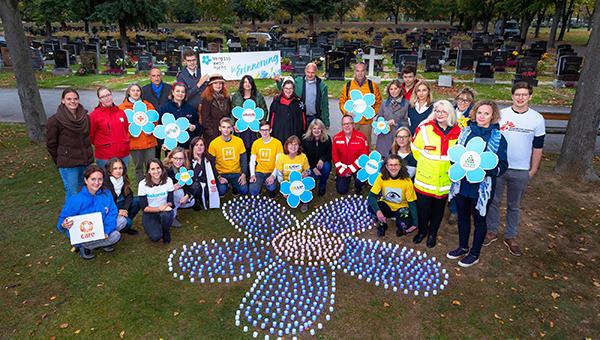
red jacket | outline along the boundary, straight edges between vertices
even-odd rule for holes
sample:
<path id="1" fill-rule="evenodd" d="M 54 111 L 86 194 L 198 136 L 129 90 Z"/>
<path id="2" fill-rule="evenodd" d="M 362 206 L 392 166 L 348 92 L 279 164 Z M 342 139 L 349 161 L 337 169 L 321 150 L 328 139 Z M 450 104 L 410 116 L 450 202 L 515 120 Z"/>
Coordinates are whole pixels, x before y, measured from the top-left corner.
<path id="1" fill-rule="evenodd" d="M 94 154 L 96 159 L 100 159 L 107 160 L 113 157 L 125 157 L 129 155 L 130 151 L 128 123 L 125 113 L 118 106 L 104 107 L 100 104 L 90 113 L 90 139 L 94 147 Z"/>
<path id="2" fill-rule="evenodd" d="M 353 130 L 351 137 L 348 143 L 346 143 L 346 138 L 343 131 L 340 132 L 333 137 L 332 146 L 332 159 L 338 175 L 343 176 L 350 176 L 361 168 L 358 165 L 358 159 L 361 155 L 370 153 L 366 137 L 360 132 L 356 130 Z"/>

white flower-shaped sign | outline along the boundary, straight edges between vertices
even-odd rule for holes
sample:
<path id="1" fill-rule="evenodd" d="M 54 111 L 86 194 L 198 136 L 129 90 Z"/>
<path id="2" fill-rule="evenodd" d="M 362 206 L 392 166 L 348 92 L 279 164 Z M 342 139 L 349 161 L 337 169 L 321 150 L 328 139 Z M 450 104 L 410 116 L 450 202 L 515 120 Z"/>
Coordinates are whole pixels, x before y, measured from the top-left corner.
<path id="1" fill-rule="evenodd" d="M 350 100 L 346 101 L 344 105 L 344 110 L 349 113 L 353 114 L 355 123 L 360 121 L 363 117 L 366 119 L 371 119 L 375 116 L 375 112 L 373 106 L 375 102 L 375 98 L 374 94 L 370 93 L 364 95 L 357 89 L 350 91 Z"/>
<path id="2" fill-rule="evenodd" d="M 242 107 L 237 106 L 232 109 L 232 114 L 237 120 L 235 124 L 236 128 L 241 132 L 249 129 L 255 132 L 259 131 L 260 120 L 264 118 L 264 111 L 261 107 L 256 107 L 256 103 L 251 99 L 244 101 L 244 102 Z"/>
<path id="3" fill-rule="evenodd" d="M 390 131 L 390 127 L 388 121 L 386 121 L 383 117 L 379 117 L 378 119 L 372 122 L 372 124 L 373 130 L 376 135 L 384 134 L 388 134 Z"/>
<path id="4" fill-rule="evenodd" d="M 159 120 L 159 115 L 157 111 L 153 110 L 147 110 L 147 105 L 142 101 L 140 100 L 135 102 L 132 109 L 126 109 L 125 111 L 129 124 L 129 132 L 131 136 L 135 137 L 139 137 L 142 131 L 147 134 L 151 134 L 154 130 L 154 123 Z"/>
<path id="5" fill-rule="evenodd" d="M 186 143 L 189 139 L 189 134 L 186 130 L 189 128 L 190 124 L 188 119 L 184 117 L 181 117 L 176 120 L 173 114 L 169 113 L 165 113 L 162 118 L 162 125 L 158 125 L 154 130 L 154 136 L 160 139 L 164 139 L 164 145 L 170 150 L 174 149 L 177 145 L 177 143 Z"/>
<path id="6" fill-rule="evenodd" d="M 453 163 L 449 170 L 449 178 L 454 182 L 458 182 L 466 176 L 469 183 L 479 183 L 483 181 L 485 176 L 485 170 L 490 170 L 495 168 L 498 164 L 499 158 L 494 152 L 484 151 L 486 144 L 481 137 L 474 137 L 467 143 L 466 147 L 460 144 L 458 144 L 448 149 L 448 155 Z"/>

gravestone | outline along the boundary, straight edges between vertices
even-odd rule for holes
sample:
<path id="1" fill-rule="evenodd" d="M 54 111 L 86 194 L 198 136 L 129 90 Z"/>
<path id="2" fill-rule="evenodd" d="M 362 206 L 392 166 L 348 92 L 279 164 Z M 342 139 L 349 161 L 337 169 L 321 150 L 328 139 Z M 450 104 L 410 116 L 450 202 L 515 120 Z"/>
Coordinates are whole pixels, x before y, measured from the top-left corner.
<path id="1" fill-rule="evenodd" d="M 40 49 L 39 49 L 31 47 L 28 49 L 30 50 L 31 64 L 33 70 L 40 71 L 44 69 L 45 63 L 44 65 L 43 55 Z"/>
<path id="2" fill-rule="evenodd" d="M 54 68 L 52 72 L 55 75 L 62 75 L 71 74 L 69 55 L 69 51 L 61 49 L 54 51 L 54 59 L 55 63 Z"/>
<path id="3" fill-rule="evenodd" d="M 484 56 L 478 60 L 477 65 L 475 70 L 475 74 L 474 83 L 479 84 L 483 84 L 494 85 L 495 83 L 494 74 L 493 57 L 489 56 Z"/>
<path id="4" fill-rule="evenodd" d="M 177 76 L 180 70 L 181 64 L 181 52 L 179 50 L 175 50 L 167 52 L 166 57 L 165 63 L 167 66 L 167 70 L 166 75 L 173 76 Z"/>
<path id="5" fill-rule="evenodd" d="M 536 58 L 526 57 L 521 57 L 517 59 L 517 65 L 515 77 L 513 81 L 513 84 L 520 81 L 524 81 L 528 83 L 532 86 L 537 86 L 538 82 L 537 77 L 537 64 L 538 60 Z"/>
<path id="6" fill-rule="evenodd" d="M 492 54 L 494 70 L 496 72 L 505 72 L 506 70 L 506 66 L 508 57 L 508 53 L 504 51 L 494 51 Z"/>
<path id="7" fill-rule="evenodd" d="M 410 49 L 394 49 L 393 52 L 392 56 L 393 64 L 397 67 L 400 61 L 400 57 L 403 55 L 410 55 L 412 54 L 412 50 Z"/>
<path id="8" fill-rule="evenodd" d="M 310 56 L 310 51 L 309 53 L 310 45 L 306 44 L 299 44 L 298 47 L 298 55 L 305 56 Z"/>
<path id="9" fill-rule="evenodd" d="M 473 72 L 473 66 L 475 59 L 475 55 L 473 50 L 460 49 L 457 56 L 456 69 L 456 74 L 469 74 Z"/>
<path id="10" fill-rule="evenodd" d="M 136 69 L 137 72 L 143 72 L 148 71 L 153 67 L 153 63 L 152 54 L 151 54 L 147 52 L 143 52 L 136 57 L 138 57 L 138 61 Z"/>
<path id="11" fill-rule="evenodd" d="M 98 72 L 99 59 L 98 58 L 96 52 L 88 51 L 84 50 L 81 54 L 80 56 L 82 67 L 84 67 L 86 71 L 86 73 L 97 74 Z"/>
<path id="12" fill-rule="evenodd" d="M 61 47 L 69 52 L 69 63 L 72 64 L 76 64 L 76 55 L 78 55 L 78 52 L 77 45 L 73 44 L 63 44 Z"/>
<path id="13" fill-rule="evenodd" d="M 327 79 L 332 80 L 345 80 L 346 54 L 345 52 L 341 51 L 331 51 L 326 54 L 326 61 Z"/>
<path id="14" fill-rule="evenodd" d="M 325 51 L 323 48 L 319 47 L 311 47 L 309 51 L 311 59 L 314 60 L 324 56 L 325 52 Z"/>
<path id="15" fill-rule="evenodd" d="M 2 63 L 3 67 L 2 68 L 7 71 L 12 70 L 12 62 L 10 58 L 9 51 L 10 50 L 6 47 L 2 46 L 1 48 L 0 46 L 0 53 L 2 56 Z"/>
<path id="16" fill-rule="evenodd" d="M 418 64 L 418 59 L 417 55 L 407 54 L 403 55 L 400 55 L 399 58 L 398 62 L 396 66 L 398 72 L 402 72 L 403 68 L 407 66 L 412 66 L 416 71 Z"/>
<path id="17" fill-rule="evenodd" d="M 557 78 L 554 82 L 555 88 L 567 86 L 565 87 L 576 87 L 579 79 L 583 57 L 572 55 L 565 55 L 560 58 L 557 68 Z"/>
<path id="18" fill-rule="evenodd" d="M 305 68 L 308 63 L 310 63 L 311 59 L 309 56 L 303 55 L 298 55 L 300 56 L 295 56 L 291 59 L 293 67 L 293 72 L 295 76 L 303 76 L 305 73 Z"/>
<path id="19" fill-rule="evenodd" d="M 284 58 L 290 58 L 296 55 L 296 48 L 294 47 L 281 47 L 280 49 L 281 57 Z"/>
<path id="20" fill-rule="evenodd" d="M 425 66 L 425 72 L 442 72 L 442 65 L 441 63 L 443 59 L 444 53 L 443 51 L 435 50 L 431 50 L 427 52 L 427 56 L 425 60 L 426 61 Z"/>
<path id="21" fill-rule="evenodd" d="M 122 49 L 118 48 L 108 48 L 107 51 L 108 61 L 110 70 L 111 69 L 124 69 L 124 66 L 117 65 L 121 62 L 124 61 L 124 52 Z"/>

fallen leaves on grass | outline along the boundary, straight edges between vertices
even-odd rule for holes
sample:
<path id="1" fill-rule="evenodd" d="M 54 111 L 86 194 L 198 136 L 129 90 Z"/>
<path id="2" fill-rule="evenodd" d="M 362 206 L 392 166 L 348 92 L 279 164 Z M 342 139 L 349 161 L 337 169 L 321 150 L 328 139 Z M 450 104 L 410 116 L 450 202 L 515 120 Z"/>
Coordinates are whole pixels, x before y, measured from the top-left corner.
<path id="1" fill-rule="evenodd" d="M 180 313 L 177 311 L 176 310 L 173 314 L 174 317 L 177 317 Z"/>
<path id="2" fill-rule="evenodd" d="M 555 292 L 552 292 L 551 295 L 554 300 L 558 299 L 560 296 L 561 295 Z"/>
<path id="3" fill-rule="evenodd" d="M 384 302 L 383 305 L 385 307 L 391 307 L 389 306 L 391 305 L 386 302 Z"/>
<path id="4" fill-rule="evenodd" d="M 59 325 L 60 330 L 61 329 L 65 329 L 69 327 L 69 324 L 67 323 L 63 323 Z"/>
<path id="5" fill-rule="evenodd" d="M 125 331 L 123 329 L 119 334 L 119 336 L 122 340 L 123 339 L 125 335 Z"/>
<path id="6" fill-rule="evenodd" d="M 458 300 L 453 300 L 452 303 L 452 305 L 459 306 L 461 305 L 461 302 Z"/>

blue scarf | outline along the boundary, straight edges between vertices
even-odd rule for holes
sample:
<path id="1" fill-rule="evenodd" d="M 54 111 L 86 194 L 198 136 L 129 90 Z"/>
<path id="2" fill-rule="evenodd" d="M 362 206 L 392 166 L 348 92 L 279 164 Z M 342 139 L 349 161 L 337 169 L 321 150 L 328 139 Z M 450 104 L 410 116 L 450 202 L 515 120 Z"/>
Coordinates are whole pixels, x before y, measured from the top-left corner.
<path id="1" fill-rule="evenodd" d="M 484 180 L 479 185 L 478 194 L 478 198 L 476 206 L 476 210 L 478 210 L 481 216 L 486 216 L 487 203 L 491 197 L 492 183 L 492 178 L 489 176 L 485 176 Z M 486 144 L 486 150 L 497 154 L 501 137 L 501 132 L 497 129 L 492 129 L 490 137 Z M 469 125 L 463 129 L 460 135 L 459 135 L 457 143 L 462 145 L 466 145 L 466 141 L 471 133 L 471 126 Z M 450 200 L 460 192 L 461 181 L 456 182 L 452 182 L 449 194 L 448 200 Z"/>

